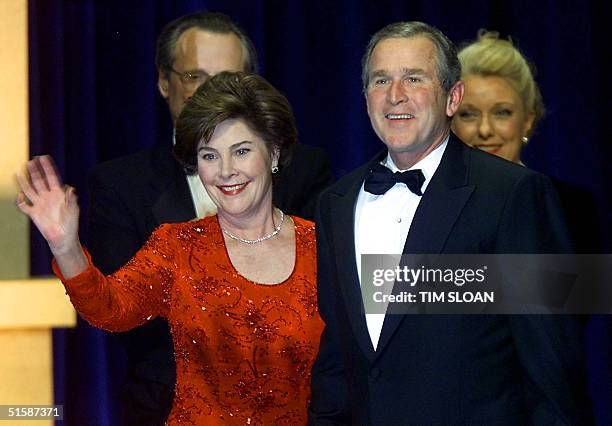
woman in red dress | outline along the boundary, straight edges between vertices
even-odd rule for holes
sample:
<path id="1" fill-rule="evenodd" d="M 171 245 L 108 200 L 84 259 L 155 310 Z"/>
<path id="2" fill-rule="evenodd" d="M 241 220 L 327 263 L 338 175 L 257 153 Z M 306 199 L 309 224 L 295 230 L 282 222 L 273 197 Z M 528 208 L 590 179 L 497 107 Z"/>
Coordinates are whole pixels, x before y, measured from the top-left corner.
<path id="1" fill-rule="evenodd" d="M 160 226 L 136 255 L 122 268 L 110 276 L 104 276 L 92 263 L 78 236 L 79 209 L 73 187 L 63 186 L 50 157 L 38 157 L 27 163 L 28 176 L 17 176 L 21 191 L 17 199 L 18 207 L 30 217 L 48 242 L 54 256 L 54 271 L 62 280 L 74 306 L 85 319 L 95 326 L 112 331 L 123 331 L 140 325 L 159 315 L 167 318 L 172 330 L 177 366 L 177 381 L 173 406 L 167 424 L 211 425 L 218 424 L 305 424 L 310 393 L 310 369 L 316 355 L 322 326 L 316 303 L 316 258 L 314 224 L 301 218 L 286 216 L 272 204 L 272 175 L 285 163 L 297 133 L 288 101 L 262 78 L 251 74 L 225 72 L 212 77 L 189 99 L 177 123 L 175 154 L 188 170 L 197 172 L 218 210 L 217 215 L 190 222 Z"/>

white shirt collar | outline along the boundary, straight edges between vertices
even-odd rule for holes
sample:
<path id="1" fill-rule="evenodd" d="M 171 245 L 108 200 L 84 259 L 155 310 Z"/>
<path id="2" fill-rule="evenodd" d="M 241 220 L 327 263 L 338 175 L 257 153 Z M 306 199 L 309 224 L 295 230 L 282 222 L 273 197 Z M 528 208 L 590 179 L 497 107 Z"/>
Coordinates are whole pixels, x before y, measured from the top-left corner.
<path id="1" fill-rule="evenodd" d="M 443 142 L 424 158 L 419 161 L 407 170 L 421 169 L 425 178 L 425 181 L 422 190 L 424 192 L 441 161 L 444 152 L 448 143 L 450 136 L 447 136 Z M 394 172 L 401 171 L 393 161 L 389 153 L 388 153 L 385 159 L 381 163 Z"/>

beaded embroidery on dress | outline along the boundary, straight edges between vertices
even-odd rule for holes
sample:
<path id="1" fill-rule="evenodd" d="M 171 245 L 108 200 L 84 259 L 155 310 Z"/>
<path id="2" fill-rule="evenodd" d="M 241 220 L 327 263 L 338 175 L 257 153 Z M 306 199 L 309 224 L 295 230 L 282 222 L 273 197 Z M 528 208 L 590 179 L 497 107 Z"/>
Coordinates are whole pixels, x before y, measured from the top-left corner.
<path id="1" fill-rule="evenodd" d="M 230 263 L 216 215 L 193 222 L 161 225 L 129 263 L 112 275 L 105 277 L 92 266 L 78 276 L 64 282 L 71 299 L 82 316 L 95 326 L 113 331 L 123 331 L 137 326 L 157 316 L 167 317 L 172 331 L 177 369 L 177 382 L 173 406 L 167 425 L 249 424 L 254 425 L 285 424 L 289 425 L 306 424 L 310 391 L 310 370 L 316 356 L 323 324 L 318 314 L 316 294 L 316 248 L 313 223 L 295 216 L 296 253 L 294 270 L 287 280 L 279 284 L 269 285 L 255 283 L 241 276 Z"/>

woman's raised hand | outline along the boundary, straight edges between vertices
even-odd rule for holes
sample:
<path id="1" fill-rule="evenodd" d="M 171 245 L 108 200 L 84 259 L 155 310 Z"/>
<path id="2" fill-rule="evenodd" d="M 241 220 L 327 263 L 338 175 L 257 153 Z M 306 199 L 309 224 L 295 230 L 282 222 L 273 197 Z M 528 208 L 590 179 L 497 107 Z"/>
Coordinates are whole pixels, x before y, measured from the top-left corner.
<path id="1" fill-rule="evenodd" d="M 48 156 L 34 157 L 27 165 L 27 172 L 23 175 L 16 175 L 21 190 L 16 199 L 17 206 L 23 213 L 29 216 L 48 243 L 51 250 L 56 257 L 70 253 L 81 251 L 78 234 L 79 208 L 75 191 L 71 186 L 63 185 L 54 164 L 52 157 Z"/>

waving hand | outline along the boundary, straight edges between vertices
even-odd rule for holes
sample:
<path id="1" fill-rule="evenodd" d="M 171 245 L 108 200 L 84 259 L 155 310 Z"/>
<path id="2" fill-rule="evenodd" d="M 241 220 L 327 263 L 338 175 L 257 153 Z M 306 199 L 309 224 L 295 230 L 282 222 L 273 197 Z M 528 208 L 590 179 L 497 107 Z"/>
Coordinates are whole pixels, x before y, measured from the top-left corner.
<path id="1" fill-rule="evenodd" d="M 33 159 L 27 163 L 27 172 L 25 176 L 17 175 L 17 180 L 21 190 L 17 197 L 16 203 L 19 209 L 30 218 L 46 240 L 62 271 L 67 277 L 76 274 L 85 268 L 86 261 L 79 242 L 78 231 L 79 209 L 74 188 L 63 185 L 51 157 L 47 156 L 41 156 Z"/>

